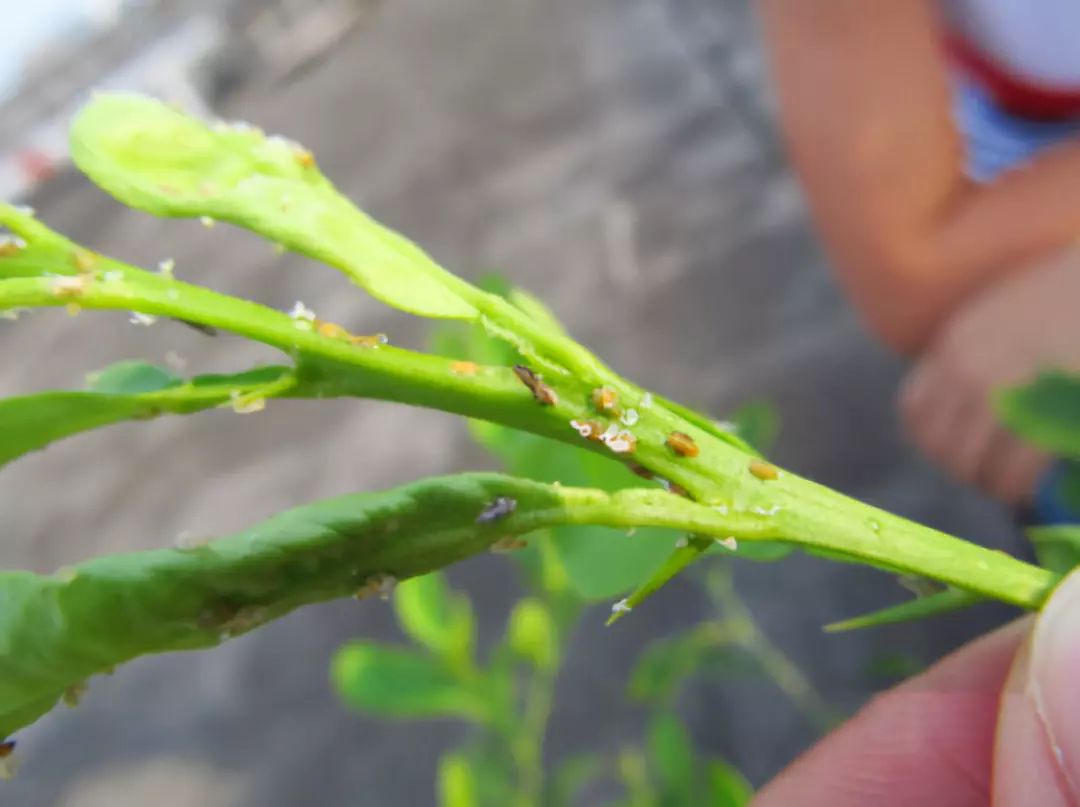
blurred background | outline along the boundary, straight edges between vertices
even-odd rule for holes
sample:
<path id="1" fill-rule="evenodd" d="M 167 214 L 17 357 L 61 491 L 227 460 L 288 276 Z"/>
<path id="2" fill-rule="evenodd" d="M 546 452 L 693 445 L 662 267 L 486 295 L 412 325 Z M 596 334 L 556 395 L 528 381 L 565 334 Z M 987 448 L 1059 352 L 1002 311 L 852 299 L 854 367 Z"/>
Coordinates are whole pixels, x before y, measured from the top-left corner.
<path id="1" fill-rule="evenodd" d="M 751 399 L 772 402 L 784 424 L 772 456 L 785 467 L 895 512 L 984 543 L 1023 553 L 1006 511 L 928 468 L 900 436 L 892 399 L 904 365 L 865 335 L 830 278 L 778 139 L 752 11 L 746 0 L 457 0 L 254 0 L 206 1 L 39 0 L 5 4 L 0 59 L 0 197 L 31 204 L 47 224 L 102 252 L 148 267 L 174 258 L 178 277 L 287 309 L 298 299 L 356 333 L 387 332 L 395 344 L 424 348 L 427 325 L 380 307 L 333 271 L 281 254 L 247 233 L 185 221 L 160 221 L 121 208 L 73 171 L 66 159 L 65 124 L 93 87 L 142 90 L 226 120 L 246 120 L 305 143 L 340 188 L 376 217 L 422 244 L 440 263 L 469 278 L 494 270 L 547 301 L 576 337 L 634 381 L 722 418 Z M 376 600 L 310 607 L 213 651 L 144 659 L 93 681 L 79 709 L 60 709 L 20 736 L 21 773 L 0 787 L 0 805 L 203 805 L 207 807 L 432 803 L 436 760 L 468 730 L 450 721 L 422 725 L 375 720 L 347 711 L 331 691 L 326 670 L 335 647 L 354 637 L 400 638 L 390 607 Z M 172 545 L 177 535 L 218 535 L 313 498 L 395 485 L 424 475 L 496 466 L 452 416 L 372 402 L 275 402 L 255 418 L 224 411 L 122 426 L 77 437 L 2 470 L 0 504 L 6 522 L 0 565 L 45 572 L 96 554 Z M 794 660 L 833 705 L 849 712 L 887 683 L 880 661 L 897 652 L 923 664 L 1005 617 L 997 608 L 861 633 L 824 635 L 822 624 L 902 599 L 905 592 L 887 575 L 803 557 L 737 567 L 736 584 L 765 633 Z M 226 336 L 211 339 L 173 323 L 137 328 L 121 312 L 66 316 L 59 310 L 1 323 L 0 393 L 81 386 L 85 373 L 126 357 L 185 365 L 188 372 L 240 370 L 272 355 Z M 585 614 L 561 674 L 546 754 L 551 764 L 586 749 L 616 750 L 642 733 L 642 715 L 622 697 L 628 669 L 643 647 L 704 617 L 708 608 L 698 588 L 678 580 L 618 626 L 605 629 L 606 606 Z M 679 708 L 697 746 L 731 761 L 759 785 L 814 740 L 816 729 L 761 675 L 695 681 L 682 695 Z M 485 556 L 450 570 L 449 578 L 473 598 L 484 644 L 500 633 L 520 583 L 506 559 Z M 607 803 L 601 791 L 581 803 Z"/>

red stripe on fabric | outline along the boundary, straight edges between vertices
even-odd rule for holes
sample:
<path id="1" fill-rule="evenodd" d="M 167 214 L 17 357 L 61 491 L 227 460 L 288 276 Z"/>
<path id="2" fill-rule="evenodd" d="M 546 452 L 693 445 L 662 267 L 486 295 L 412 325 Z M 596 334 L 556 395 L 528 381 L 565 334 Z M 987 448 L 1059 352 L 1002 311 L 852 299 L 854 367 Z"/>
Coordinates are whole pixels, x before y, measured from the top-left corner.
<path id="1" fill-rule="evenodd" d="M 1080 88 L 1064 90 L 1046 88 L 1014 75 L 959 35 L 949 34 L 946 38 L 947 51 L 956 64 L 987 89 L 1002 108 L 1016 115 L 1033 119 L 1056 120 L 1080 116 Z"/>

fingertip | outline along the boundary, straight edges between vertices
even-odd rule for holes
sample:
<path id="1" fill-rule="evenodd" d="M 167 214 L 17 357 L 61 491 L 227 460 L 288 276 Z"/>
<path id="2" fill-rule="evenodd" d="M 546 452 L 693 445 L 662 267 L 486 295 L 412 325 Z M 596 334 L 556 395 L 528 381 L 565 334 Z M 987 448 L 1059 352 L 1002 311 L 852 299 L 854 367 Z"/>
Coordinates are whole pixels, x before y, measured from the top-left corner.
<path id="1" fill-rule="evenodd" d="M 983 807 L 989 800 L 995 724 L 1000 691 L 1018 644 L 1030 626 L 1020 620 L 970 644 L 933 666 L 930 670 L 875 698 L 848 722 L 825 738 L 762 790 L 754 807 L 862 807 L 871 804 L 881 807 L 921 804 L 947 804 L 951 807 Z"/>

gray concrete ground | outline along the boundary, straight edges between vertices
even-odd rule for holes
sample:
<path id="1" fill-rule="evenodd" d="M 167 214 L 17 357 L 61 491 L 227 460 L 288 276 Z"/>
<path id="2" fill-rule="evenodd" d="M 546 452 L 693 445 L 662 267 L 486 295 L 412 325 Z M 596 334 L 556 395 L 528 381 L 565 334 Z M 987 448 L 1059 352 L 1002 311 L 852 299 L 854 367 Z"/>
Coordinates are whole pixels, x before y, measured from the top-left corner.
<path id="1" fill-rule="evenodd" d="M 898 432 L 891 399 L 904 366 L 867 338 L 832 282 L 772 129 L 762 61 L 748 8 L 732 0 L 506 0 L 502 2 L 389 2 L 373 23 L 286 87 L 256 86 L 235 98 L 225 113 L 298 138 L 316 151 L 324 170 L 369 211 L 424 244 L 441 262 L 468 276 L 493 267 L 548 300 L 576 336 L 642 384 L 722 415 L 748 399 L 769 398 L 785 422 L 775 458 L 798 472 L 908 516 L 1002 547 L 1017 541 L 1003 510 L 950 484 L 915 457 Z M 144 659 L 93 683 L 82 707 L 57 712 L 22 735 L 23 772 L 0 791 L 3 805 L 265 807 L 430 804 L 436 757 L 463 735 L 459 726 L 389 724 L 349 714 L 332 698 L 325 673 L 332 649 L 353 636 L 396 636 L 386 605 L 348 602 L 307 609 L 211 652 Z M 234 529 L 291 505 L 346 491 L 383 487 L 428 474 L 489 465 L 453 418 L 374 402 L 276 403 L 256 417 L 220 412 L 118 427 L 74 439 L 2 470 L 0 503 L 7 524 L 0 563 L 44 571 L 94 554 L 168 545 L 183 530 L 206 535 Z M 189 222 L 162 222 L 123 210 L 78 179 L 66 178 L 37 199 L 44 220 L 99 250 L 149 265 L 173 256 L 179 276 L 286 308 L 298 299 L 358 332 L 387 331 L 398 344 L 422 346 L 425 325 L 380 308 L 331 271 L 274 253 L 252 236 Z M 893 580 L 867 571 L 803 558 L 739 568 L 739 585 L 763 626 L 837 705 L 853 709 L 879 684 L 865 672 L 875 655 L 891 649 L 929 660 L 1003 615 L 993 611 L 847 636 L 822 636 L 819 625 L 901 597 Z M 243 368 L 269 354 L 230 338 L 207 339 L 180 326 L 133 327 L 121 315 L 45 313 L 0 325 L 2 393 L 81 384 L 82 373 L 123 357 L 156 360 L 174 349 L 196 370 Z M 641 716 L 620 698 L 626 670 L 642 646 L 701 617 L 705 605 L 692 585 L 676 583 L 616 629 L 603 629 L 599 610 L 579 630 L 561 686 L 547 753 L 553 762 L 585 748 L 615 749 L 640 738 Z M 681 702 L 697 742 L 763 782 L 811 740 L 814 733 L 766 681 L 737 680 L 696 684 Z M 505 560 L 484 557 L 456 568 L 451 577 L 473 595 L 487 637 L 498 632 L 516 589 Z"/>

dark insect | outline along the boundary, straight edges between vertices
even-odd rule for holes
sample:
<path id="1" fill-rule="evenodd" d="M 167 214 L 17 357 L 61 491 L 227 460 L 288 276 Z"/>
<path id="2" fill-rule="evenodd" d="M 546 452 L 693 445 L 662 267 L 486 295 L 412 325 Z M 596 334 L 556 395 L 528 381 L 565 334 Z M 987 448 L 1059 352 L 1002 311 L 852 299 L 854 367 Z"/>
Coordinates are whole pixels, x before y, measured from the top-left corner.
<path id="1" fill-rule="evenodd" d="M 204 324 L 177 318 L 173 321 L 175 321 L 209 337 L 215 337 L 219 334 L 216 328 Z"/>
<path id="2" fill-rule="evenodd" d="M 492 523 L 504 519 L 512 514 L 516 508 L 518 502 L 514 499 L 509 497 L 497 497 L 494 501 L 487 505 L 476 519 L 476 524 Z"/>
<path id="3" fill-rule="evenodd" d="M 0 743 L 0 759 L 4 759 L 11 756 L 17 743 L 13 740 L 7 740 L 7 741 Z"/>
<path id="4" fill-rule="evenodd" d="M 649 480 L 653 479 L 655 475 L 647 468 L 637 463 L 629 462 L 627 466 L 629 470 L 638 476 Z"/>
<path id="5" fill-rule="evenodd" d="M 687 490 L 682 486 L 674 482 L 666 481 L 665 488 L 672 494 L 686 498 L 692 498 Z"/>
<path id="6" fill-rule="evenodd" d="M 537 401 L 544 405 L 554 406 L 558 404 L 558 396 L 552 388 L 541 381 L 538 375 L 531 369 L 523 365 L 515 365 L 512 370 L 522 382 L 530 391 Z"/>
<path id="7" fill-rule="evenodd" d="M 699 453 L 699 449 L 692 437 L 682 432 L 674 431 L 668 437 L 666 441 L 668 446 L 676 453 L 685 457 L 696 457 Z"/>

